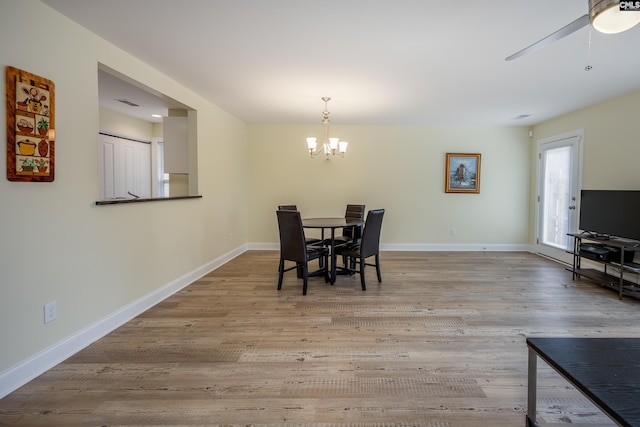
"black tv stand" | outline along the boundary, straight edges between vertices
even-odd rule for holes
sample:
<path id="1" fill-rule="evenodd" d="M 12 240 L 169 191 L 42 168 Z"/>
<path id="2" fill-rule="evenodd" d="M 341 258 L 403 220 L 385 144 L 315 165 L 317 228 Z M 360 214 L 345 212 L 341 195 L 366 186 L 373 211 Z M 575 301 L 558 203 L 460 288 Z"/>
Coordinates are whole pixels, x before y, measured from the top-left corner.
<path id="1" fill-rule="evenodd" d="M 601 234 L 589 232 L 586 233 L 588 235 L 590 239 L 599 240 L 610 240 L 611 238 L 611 236 L 605 234 Z"/>
<path id="2" fill-rule="evenodd" d="M 607 236 L 607 239 L 602 239 L 598 234 L 587 232 L 582 233 L 567 233 L 574 239 L 572 267 L 568 270 L 572 272 L 573 281 L 582 277 L 587 278 L 617 291 L 621 300 L 623 295 L 640 298 L 640 284 L 624 278 L 625 273 L 636 275 L 636 279 L 640 280 L 640 264 L 632 262 L 635 252 L 640 252 L 640 241 L 629 241 Z M 593 247 L 609 248 L 614 257 L 599 257 Z M 599 264 L 603 267 L 603 271 L 593 268 L 582 268 L 582 258 Z M 609 274 L 608 267 L 618 268 L 618 275 Z M 590 248 L 587 252 L 580 250 L 581 246 Z M 597 254 L 594 256 L 588 255 Z"/>

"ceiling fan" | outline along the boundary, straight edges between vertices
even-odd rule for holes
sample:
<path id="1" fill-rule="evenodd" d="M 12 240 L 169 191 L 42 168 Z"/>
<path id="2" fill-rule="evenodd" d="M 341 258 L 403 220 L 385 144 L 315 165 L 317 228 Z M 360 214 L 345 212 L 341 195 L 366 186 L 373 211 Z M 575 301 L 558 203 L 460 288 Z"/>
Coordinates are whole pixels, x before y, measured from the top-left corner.
<path id="1" fill-rule="evenodd" d="M 622 32 L 631 28 L 640 22 L 640 2 L 636 1 L 604 0 L 588 0 L 588 9 L 589 13 L 582 16 L 557 31 L 525 48 L 505 58 L 508 61 L 518 58 L 524 55 L 538 50 L 590 24 L 597 30 L 603 33 L 610 34 Z"/>

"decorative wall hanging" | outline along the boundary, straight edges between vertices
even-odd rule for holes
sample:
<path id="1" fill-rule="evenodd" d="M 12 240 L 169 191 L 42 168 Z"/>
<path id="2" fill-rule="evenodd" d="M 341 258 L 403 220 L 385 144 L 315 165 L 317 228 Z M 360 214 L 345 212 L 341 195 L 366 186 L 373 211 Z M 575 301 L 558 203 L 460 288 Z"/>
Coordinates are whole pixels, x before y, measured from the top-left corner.
<path id="1" fill-rule="evenodd" d="M 466 193 L 479 194 L 480 190 L 480 176 L 481 154 L 446 153 L 446 160 L 445 193 Z"/>
<path id="2" fill-rule="evenodd" d="M 7 122 L 7 180 L 14 181 L 53 182 L 54 178 L 55 164 L 54 148 L 55 142 L 55 105 L 54 83 L 49 80 L 13 67 L 7 67 L 5 88 L 6 92 Z"/>

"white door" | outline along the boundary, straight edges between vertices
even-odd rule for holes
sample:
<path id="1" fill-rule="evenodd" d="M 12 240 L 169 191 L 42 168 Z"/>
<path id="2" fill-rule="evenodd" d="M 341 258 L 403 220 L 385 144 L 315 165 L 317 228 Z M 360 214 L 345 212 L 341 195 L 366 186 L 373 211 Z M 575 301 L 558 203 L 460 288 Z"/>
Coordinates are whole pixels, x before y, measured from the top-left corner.
<path id="1" fill-rule="evenodd" d="M 122 199 L 130 199 L 135 197 L 146 198 L 151 197 L 151 163 L 150 144 L 104 134 L 100 134 L 100 145 L 99 154 L 101 181 L 101 200 Z"/>
<path id="2" fill-rule="evenodd" d="M 538 253 L 567 263 L 571 263 L 571 254 L 567 252 L 573 249 L 573 239 L 566 234 L 578 231 L 579 193 L 581 182 L 581 167 L 583 131 L 578 130 L 544 139 L 538 141 L 538 179 L 536 243 Z"/>

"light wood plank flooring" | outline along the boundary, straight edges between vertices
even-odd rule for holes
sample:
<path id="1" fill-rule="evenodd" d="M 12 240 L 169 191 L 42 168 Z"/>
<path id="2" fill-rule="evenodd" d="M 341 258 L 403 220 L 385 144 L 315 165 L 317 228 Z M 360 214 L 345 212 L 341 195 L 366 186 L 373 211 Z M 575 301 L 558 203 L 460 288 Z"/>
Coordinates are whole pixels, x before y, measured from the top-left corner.
<path id="1" fill-rule="evenodd" d="M 360 291 L 358 276 L 339 276 L 334 287 L 317 278 L 311 279 L 308 296 L 301 296 L 301 284 L 293 272 L 286 273 L 282 291 L 276 291 L 278 251 L 249 251 L 194 283 L 0 401 L 0 426 L 108 426 L 157 425 L 370 427 L 407 426 L 427 427 L 524 426 L 527 389 L 527 336 L 616 337 L 640 337 L 640 302 L 629 298 L 619 300 L 614 292 L 587 280 L 574 281 L 562 265 L 529 253 L 462 252 L 385 252 L 381 255 L 383 282 L 378 285 L 373 267 L 367 270 L 368 291 Z M 613 425 L 550 368 L 539 362 L 539 420 L 546 425 Z"/>

